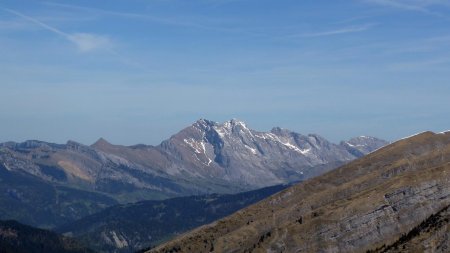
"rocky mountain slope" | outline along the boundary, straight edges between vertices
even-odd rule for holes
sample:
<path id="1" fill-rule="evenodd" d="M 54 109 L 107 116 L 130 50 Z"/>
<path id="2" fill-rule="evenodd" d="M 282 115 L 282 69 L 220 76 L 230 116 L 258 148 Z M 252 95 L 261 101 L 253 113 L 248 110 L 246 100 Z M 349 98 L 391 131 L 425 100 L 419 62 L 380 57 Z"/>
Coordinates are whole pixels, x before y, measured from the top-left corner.
<path id="1" fill-rule="evenodd" d="M 381 247 L 374 250 L 369 250 L 368 253 L 397 252 L 443 252 L 441 253 L 449 252 L 450 248 L 450 205 L 445 207 L 438 212 L 433 214 L 424 221 L 407 233 L 402 235 L 397 241 L 389 245 L 384 245 Z"/>
<path id="2" fill-rule="evenodd" d="M 188 127 L 161 144 L 158 148 L 162 149 L 171 154 L 174 165 L 169 173 L 176 175 L 186 174 L 192 177 L 203 178 L 221 178 L 229 183 L 244 186 L 248 189 L 301 180 L 323 173 L 324 169 L 328 169 L 362 156 L 378 148 L 387 144 L 387 142 L 371 137 L 361 137 L 358 143 L 353 146 L 354 151 L 359 149 L 359 153 L 349 151 L 352 140 L 336 145 L 317 135 L 312 134 L 303 135 L 279 128 L 274 128 L 269 132 L 260 132 L 249 129 L 243 121 L 233 120 L 220 124 L 206 120 L 200 120 Z"/>
<path id="3" fill-rule="evenodd" d="M 74 240 L 66 237 L 63 237 L 50 231 L 35 228 L 21 224 L 15 221 L 0 221 L 0 252 L 5 253 L 92 253 L 95 252 L 86 248 Z"/>
<path id="4" fill-rule="evenodd" d="M 173 237 L 194 228 L 224 217 L 236 211 L 265 198 L 288 187 L 288 185 L 280 185 L 232 195 L 210 195 L 182 197 L 159 201 L 145 201 L 132 204 L 121 205 L 108 208 L 98 213 L 86 217 L 56 229 L 56 231 L 73 237 L 99 252 L 134 252 L 140 249 L 156 245 Z"/>
<path id="5" fill-rule="evenodd" d="M 303 135 L 275 127 L 271 132 L 260 132 L 249 129 L 243 121 L 231 120 L 221 124 L 206 120 L 199 120 L 157 146 L 138 145 L 132 146 L 112 145 L 102 138 L 90 147 L 70 140 L 65 144 L 55 144 L 39 141 L 28 141 L 21 143 L 11 142 L 0 144 L 0 170 L 9 176 L 17 178 L 16 183 L 6 185 L 4 191 L 0 193 L 0 206 L 7 201 L 13 201 L 22 207 L 31 206 L 31 195 L 54 207 L 52 210 L 70 210 L 62 214 L 59 221 L 54 220 L 44 224 L 28 223 L 33 225 L 50 227 L 60 225 L 62 221 L 72 221 L 116 202 L 124 203 L 152 199 L 163 199 L 172 197 L 213 193 L 235 193 L 267 186 L 303 180 L 320 174 L 363 155 L 386 144 L 386 142 L 372 137 L 361 137 L 336 145 L 317 135 Z M 20 182 L 31 180 L 54 190 L 51 198 L 47 198 L 36 187 L 31 194 Z M 0 215 L 4 219 L 17 219 L 23 222 L 27 220 L 4 208 Z M 78 194 L 67 194 L 68 189 L 71 189 Z M 102 201 L 91 202 L 92 198 L 102 199 Z"/>
<path id="6" fill-rule="evenodd" d="M 450 204 L 450 132 L 436 134 L 431 132 L 426 132 L 409 138 L 398 141 L 366 156 L 325 174 L 298 184 L 223 219 L 196 229 L 148 252 L 364 252 L 393 243 L 433 214 L 437 213 Z"/>

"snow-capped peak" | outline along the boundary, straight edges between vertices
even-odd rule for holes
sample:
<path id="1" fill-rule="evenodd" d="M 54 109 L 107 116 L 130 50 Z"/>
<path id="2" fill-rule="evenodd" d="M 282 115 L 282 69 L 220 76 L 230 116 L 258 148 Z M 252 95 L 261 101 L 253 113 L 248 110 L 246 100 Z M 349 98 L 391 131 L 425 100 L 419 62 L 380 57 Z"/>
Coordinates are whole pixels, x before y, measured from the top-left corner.
<path id="1" fill-rule="evenodd" d="M 197 120 L 193 125 L 197 125 L 205 127 L 210 126 L 212 126 L 217 124 L 216 122 L 201 118 L 202 119 Z"/>
<path id="2" fill-rule="evenodd" d="M 219 134 L 219 136 L 223 138 L 224 136 L 229 135 L 237 129 L 238 131 L 241 130 L 245 132 L 250 132 L 251 130 L 247 127 L 246 123 L 237 119 L 232 119 L 228 121 L 226 121 L 221 124 L 217 124 L 213 126 L 214 130 Z"/>
<path id="3" fill-rule="evenodd" d="M 223 123 L 222 125 L 227 128 L 232 128 L 237 126 L 241 126 L 243 128 L 248 129 L 245 122 L 242 121 L 235 118 L 232 119 Z"/>

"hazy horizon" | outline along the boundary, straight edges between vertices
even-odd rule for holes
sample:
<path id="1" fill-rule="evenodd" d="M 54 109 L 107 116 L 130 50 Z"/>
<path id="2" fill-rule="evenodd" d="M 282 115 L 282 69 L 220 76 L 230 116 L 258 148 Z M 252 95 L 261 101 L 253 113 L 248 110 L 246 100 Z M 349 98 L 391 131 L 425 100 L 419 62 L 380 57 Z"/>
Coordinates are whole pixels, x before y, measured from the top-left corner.
<path id="1" fill-rule="evenodd" d="M 71 139 L 56 141 L 47 140 L 43 139 L 38 139 L 34 138 L 19 140 L 14 140 L 0 141 L 0 143 L 10 142 L 10 141 L 18 143 L 28 141 L 41 141 L 59 144 L 63 144 L 69 141 L 73 141 L 78 142 L 85 145 L 92 145 L 96 142 L 102 139 L 112 144 L 117 145 L 136 145 L 141 144 L 154 146 L 158 145 L 163 141 L 169 139 L 173 135 L 182 130 L 184 127 L 173 133 L 168 136 L 162 136 L 160 141 L 156 143 L 146 143 L 142 142 L 130 143 L 116 143 L 111 141 L 105 137 L 101 136 L 92 141 L 87 143 L 79 141 L 75 139 Z M 346 141 L 350 139 L 350 138 L 366 136 L 374 137 L 382 139 L 386 141 L 393 142 L 397 141 L 401 139 L 407 138 L 426 131 L 430 131 L 432 130 L 425 130 L 420 132 L 416 132 L 409 135 L 402 136 L 398 138 L 394 139 L 384 139 L 377 136 L 367 135 L 360 135 L 350 136 L 346 138 L 339 139 L 333 140 L 326 137 L 318 133 L 313 132 L 309 133 L 300 133 L 304 135 L 313 134 L 317 134 L 323 137 L 336 144 L 338 144 L 342 141 Z M 261 132 L 269 132 L 273 129 L 265 129 L 265 130 L 250 128 L 252 127 L 247 125 L 250 129 L 255 130 Z M 443 130 L 441 131 L 434 131 L 432 132 L 439 133 L 446 132 L 450 131 L 450 130 Z M 299 133 L 297 131 L 291 129 L 287 129 L 293 132 Z M 221 124 L 227 121 L 222 122 L 215 122 Z M 280 126 L 275 126 L 272 128 L 279 127 Z M 240 120 L 240 119 L 233 118 L 233 119 Z M 286 129 L 286 128 L 281 127 L 282 129 Z M 190 126 L 185 126 L 186 128 Z M 205 119 L 208 120 L 210 119 Z M 196 122 L 191 122 L 194 123 Z"/>
<path id="2" fill-rule="evenodd" d="M 303 134 L 316 133 L 335 143 L 355 136 L 368 135 L 391 141 L 427 130 L 438 132 L 450 129 L 450 84 L 450 25 L 450 5 L 449 1 L 383 0 L 326 1 L 210 0 L 183 1 L 179 0 L 89 1 L 42 1 L 4 0 L 0 4 L 0 142 L 35 139 L 59 143 L 73 140 L 89 145 L 101 137 L 115 144 L 131 145 L 140 143 L 155 145 L 201 118 L 222 122 L 235 118 L 245 121 L 250 128 L 265 132 L 277 126 Z"/>

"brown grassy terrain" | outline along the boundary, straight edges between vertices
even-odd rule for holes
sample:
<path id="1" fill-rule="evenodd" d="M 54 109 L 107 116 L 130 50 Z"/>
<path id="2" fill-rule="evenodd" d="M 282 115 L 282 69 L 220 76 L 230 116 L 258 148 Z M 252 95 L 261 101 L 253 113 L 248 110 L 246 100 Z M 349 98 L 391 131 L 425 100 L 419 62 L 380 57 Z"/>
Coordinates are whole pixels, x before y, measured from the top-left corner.
<path id="1" fill-rule="evenodd" d="M 212 224 L 198 228 L 148 252 L 365 252 L 394 242 L 428 217 L 450 204 L 450 133 L 440 134 L 426 132 L 394 143 L 347 165 L 295 186 Z"/>

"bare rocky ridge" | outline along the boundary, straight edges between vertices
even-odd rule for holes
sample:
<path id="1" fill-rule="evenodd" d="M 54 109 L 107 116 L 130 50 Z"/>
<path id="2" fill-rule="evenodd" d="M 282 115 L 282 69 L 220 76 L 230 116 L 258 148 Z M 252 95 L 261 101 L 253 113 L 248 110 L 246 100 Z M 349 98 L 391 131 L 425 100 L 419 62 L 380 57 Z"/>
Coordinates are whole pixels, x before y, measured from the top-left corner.
<path id="1" fill-rule="evenodd" d="M 148 252 L 363 252 L 393 243 L 424 220 L 450 204 L 450 132 L 437 134 L 426 132 L 409 138 L 398 141 L 366 156 L 325 174 L 298 184 L 271 197 L 214 223 L 198 228 Z"/>

